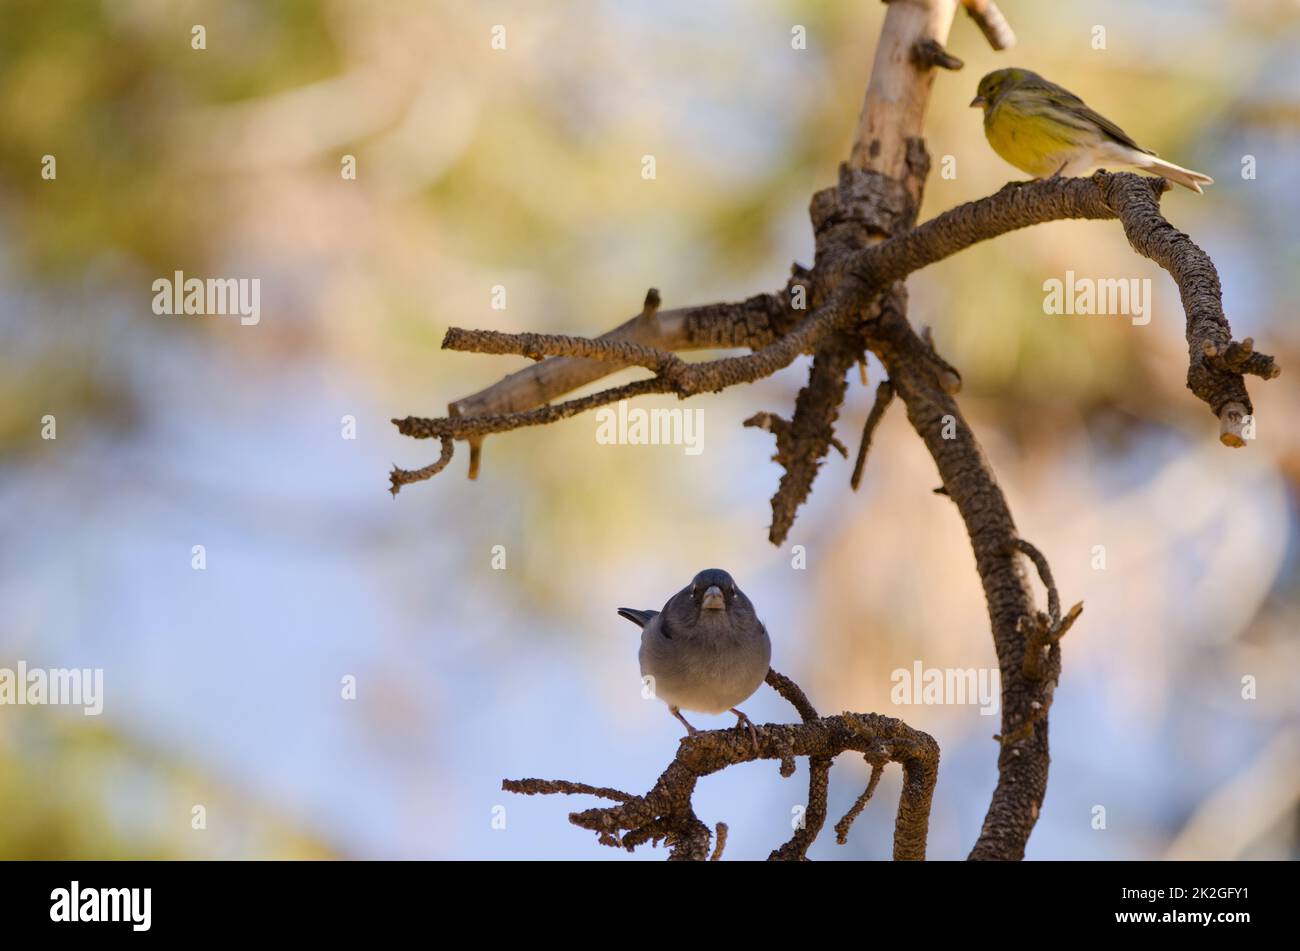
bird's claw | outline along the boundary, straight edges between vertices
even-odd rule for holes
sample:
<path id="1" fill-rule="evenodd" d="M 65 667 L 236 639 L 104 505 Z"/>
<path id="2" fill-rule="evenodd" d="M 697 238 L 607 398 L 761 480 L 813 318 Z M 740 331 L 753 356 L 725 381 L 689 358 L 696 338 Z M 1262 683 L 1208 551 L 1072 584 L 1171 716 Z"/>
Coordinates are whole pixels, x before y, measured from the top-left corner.
<path id="1" fill-rule="evenodd" d="M 754 747 L 755 753 L 758 753 L 760 748 L 756 730 L 752 722 L 747 715 L 737 709 L 733 708 L 729 711 L 737 715 L 737 729 L 743 723 L 747 728 Z"/>
<path id="2" fill-rule="evenodd" d="M 671 705 L 669 708 L 671 714 L 683 724 L 686 728 L 688 737 L 693 737 L 699 732 L 697 728 L 693 727 L 682 715 L 677 707 Z"/>

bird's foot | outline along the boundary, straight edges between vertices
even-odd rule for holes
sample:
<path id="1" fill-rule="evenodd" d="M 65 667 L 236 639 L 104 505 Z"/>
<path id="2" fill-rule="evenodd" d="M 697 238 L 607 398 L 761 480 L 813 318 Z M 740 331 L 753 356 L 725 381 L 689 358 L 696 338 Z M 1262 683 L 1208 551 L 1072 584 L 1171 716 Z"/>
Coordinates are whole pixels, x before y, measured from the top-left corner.
<path id="1" fill-rule="evenodd" d="M 730 708 L 730 712 L 736 714 L 738 719 L 737 728 L 743 723 L 747 728 L 754 746 L 755 752 L 759 752 L 759 744 L 756 731 L 752 722 L 745 713 L 735 708 Z"/>
<path id="2" fill-rule="evenodd" d="M 699 731 L 688 722 L 682 715 L 677 707 L 670 706 L 669 709 L 672 715 L 676 718 L 686 727 L 688 736 L 695 736 Z"/>

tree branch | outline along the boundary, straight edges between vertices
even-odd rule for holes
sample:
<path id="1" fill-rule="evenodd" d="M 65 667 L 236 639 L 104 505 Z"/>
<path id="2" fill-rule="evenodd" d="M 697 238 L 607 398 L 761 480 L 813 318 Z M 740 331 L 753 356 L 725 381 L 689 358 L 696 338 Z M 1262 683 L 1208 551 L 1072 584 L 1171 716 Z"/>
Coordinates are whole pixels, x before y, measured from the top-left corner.
<path id="1" fill-rule="evenodd" d="M 628 341 L 530 333 L 515 334 L 489 330 L 469 330 L 453 327 L 446 332 L 442 345 L 443 349 L 488 354 L 519 354 L 538 361 L 551 356 L 566 356 L 614 363 L 623 366 L 640 366 L 669 377 L 685 364 L 674 353 L 655 347 Z"/>
<path id="2" fill-rule="evenodd" d="M 483 416 L 436 418 L 409 417 L 391 420 L 401 434 L 416 438 L 467 438 L 532 426 L 552 423 L 603 405 L 648 394 L 669 392 L 673 388 L 671 383 L 658 376 L 605 390 L 583 397 L 523 412 Z"/>
<path id="3" fill-rule="evenodd" d="M 875 430 L 895 395 L 888 379 L 878 385 L 873 405 L 865 421 L 858 452 L 850 482 L 852 490 L 856 491 L 859 487 L 871 441 Z"/>
<path id="4" fill-rule="evenodd" d="M 1059 219 L 1119 219 L 1133 248 L 1167 270 L 1181 290 L 1189 352 L 1188 387 L 1218 415 L 1224 444 L 1244 445 L 1252 408 L 1242 374 L 1272 378 L 1279 372 L 1272 358 L 1255 352 L 1253 340 L 1232 341 L 1214 265 L 1197 245 L 1167 222 L 1158 208 L 1165 181 L 1120 173 L 1012 184 L 913 228 L 930 162 L 921 137 L 934 67 L 960 65 L 944 48 L 958 0 L 893 0 L 888 8 L 852 151 L 835 187 L 816 193 L 810 206 L 818 249 L 813 269 L 795 268 L 784 294 L 659 313 L 657 292 L 648 295 L 641 314 L 598 339 L 452 330 L 444 343 L 448 348 L 549 358 L 449 407 L 449 418 L 393 420 L 404 435 L 443 440 L 443 455 L 432 467 L 392 475 L 393 488 L 437 473 L 450 459 L 453 438 L 470 441 L 472 478 L 480 441 L 486 434 L 563 419 L 590 408 L 648 393 L 696 394 L 763 378 L 787 366 L 802 353 L 816 356 L 790 422 L 768 412 L 746 422 L 773 431 L 784 474 L 773 500 L 772 542 L 783 541 L 834 437 L 848 369 L 871 350 L 888 372 L 864 432 L 854 484 L 889 387 L 904 403 L 909 421 L 928 448 L 969 535 L 984 592 L 1002 679 L 1002 716 L 997 784 L 971 859 L 1019 859 L 1040 813 L 1048 775 L 1048 713 L 1061 670 L 1060 640 L 1082 610 L 1077 604 L 1064 616 L 1046 557 L 1020 538 L 998 483 L 955 401 L 961 377 L 907 321 L 904 279 L 922 267 L 1011 230 Z M 754 758 L 778 759 L 787 777 L 797 755 L 810 757 L 810 783 L 805 825 L 770 857 L 802 859 L 825 821 L 829 768 L 834 756 L 848 750 L 861 752 L 874 769 L 867 789 L 836 828 L 842 836 L 871 796 L 884 762 L 902 762 L 906 774 L 895 829 L 895 858 L 923 858 L 939 750 L 932 739 L 891 718 L 854 714 L 821 719 L 796 686 L 772 671 L 767 681 L 799 708 L 803 724 L 760 726 L 758 751 L 740 728 L 688 736 L 649 794 L 639 796 L 567 782 L 507 781 L 504 788 L 523 793 L 588 793 L 617 801 L 617 805 L 571 814 L 570 822 L 598 833 L 601 843 L 629 848 L 666 839 L 675 858 L 707 859 L 711 832 L 694 814 L 690 798 L 699 777 Z M 655 376 L 551 406 L 548 400 L 629 365 L 649 369 Z M 994 5 L 984 0 L 963 3 L 996 48 L 1015 41 Z M 1037 611 L 1019 558 L 1022 551 L 1036 564 L 1048 593 L 1048 611 Z M 673 351 L 741 346 L 753 353 L 686 364 Z M 719 823 L 714 857 L 721 854 L 725 827 Z M 796 290 L 813 309 L 794 306 Z"/>
<path id="5" fill-rule="evenodd" d="M 1009 184 L 993 195 L 955 208 L 883 242 L 819 262 L 816 278 L 834 285 L 827 301 L 790 330 L 750 355 L 686 364 L 662 347 L 605 336 L 596 340 L 564 336 L 450 329 L 444 347 L 490 353 L 561 354 L 597 369 L 569 364 L 554 380 L 594 379 L 621 366 L 639 365 L 658 370 L 656 377 L 538 410 L 432 419 L 413 417 L 393 421 L 401 433 L 418 438 L 445 437 L 466 438 L 553 422 L 601 405 L 644 394 L 674 392 L 683 397 L 749 382 L 773 375 L 838 331 L 850 329 L 886 286 L 976 243 L 1021 228 L 1054 220 L 1119 218 L 1133 247 L 1166 269 L 1178 284 L 1186 313 L 1190 363 L 1187 386 L 1222 419 L 1224 444 L 1241 445 L 1242 419 L 1254 412 L 1241 375 L 1247 372 L 1270 380 L 1281 372 L 1272 357 L 1254 351 L 1253 339 L 1235 343 L 1223 309 L 1217 272 L 1207 255 L 1186 235 L 1172 227 L 1158 211 L 1158 197 L 1168 185 L 1163 179 L 1099 172 L 1087 179 L 1057 179 Z M 778 543 L 811 484 L 807 471 L 787 478 L 804 490 L 786 512 L 774 513 L 773 538 Z M 707 320 L 695 323 L 687 339 L 702 345 L 722 338 L 714 310 Z M 841 349 L 826 374 L 827 384 L 838 390 L 845 370 L 852 366 L 851 351 Z M 757 304 L 734 329 L 761 340 L 772 334 L 771 325 L 756 324 Z M 528 399 L 509 387 L 491 400 L 498 405 L 515 405 Z M 815 429 L 818 438 L 830 444 L 824 412 Z M 806 467 L 814 473 L 824 447 Z M 819 400 L 838 408 L 834 395 Z"/>
<path id="6" fill-rule="evenodd" d="M 915 229 L 861 251 L 839 262 L 868 286 L 881 286 L 983 241 L 1030 225 L 1068 218 L 1101 219 L 1118 217 L 1133 248 L 1166 269 L 1177 283 L 1185 311 L 1190 360 L 1187 385 L 1221 420 L 1231 402 L 1253 412 L 1241 374 L 1250 373 L 1270 380 L 1281 372 L 1272 357 L 1254 352 L 1252 339 L 1235 344 L 1222 305 L 1220 283 L 1212 261 L 1187 235 L 1174 228 L 1159 211 L 1158 198 L 1169 186 L 1165 180 L 1123 173 L 1098 172 L 1088 179 L 1051 179 L 1026 183 L 1010 183 L 994 195 L 951 209 Z M 1223 440 L 1227 445 L 1239 445 L 1241 441 Z"/>
<path id="7" fill-rule="evenodd" d="M 1004 16 L 992 0 L 961 0 L 968 15 L 972 18 L 993 48 L 1000 51 L 1008 49 L 1015 45 L 1016 37 Z"/>
<path id="8" fill-rule="evenodd" d="M 429 479 L 444 469 L 451 461 L 454 450 L 454 440 L 449 436 L 442 436 L 441 441 L 441 450 L 439 459 L 430 465 L 417 470 L 406 470 L 394 466 L 390 473 L 390 492 L 395 498 L 403 485 Z"/>
<path id="9" fill-rule="evenodd" d="M 796 707 L 804 721 L 799 724 L 767 724 L 756 726 L 757 748 L 744 728 L 698 732 L 681 740 L 676 755 L 649 792 L 641 796 L 564 780 L 523 779 L 502 781 L 503 790 L 523 794 L 586 794 L 616 801 L 617 805 L 571 813 L 569 822 L 596 833 L 600 844 L 632 850 L 641 844 L 667 842 L 672 860 L 710 858 L 710 830 L 695 814 L 691 800 L 698 780 L 735 764 L 770 758 L 782 762 L 781 776 L 792 774 L 794 757 L 807 756 L 810 760 L 810 797 L 802 822 L 790 841 L 771 853 L 769 860 L 802 860 L 824 823 L 828 770 L 833 758 L 846 750 L 860 752 L 878 768 L 891 761 L 903 765 L 904 779 L 895 826 L 894 859 L 921 860 L 925 854 L 930 808 L 939 762 L 939 748 L 933 738 L 895 719 L 874 714 L 849 713 L 820 719 L 799 687 L 777 671 L 769 671 L 767 681 Z M 725 825 L 720 822 L 713 857 L 719 856 L 725 840 Z"/>
<path id="10" fill-rule="evenodd" d="M 786 303 L 790 298 L 772 294 L 757 295 L 739 303 L 719 303 L 659 312 L 658 291 L 651 288 L 642 312 L 597 339 L 623 340 L 671 351 L 738 347 L 759 348 L 771 342 L 795 320 Z M 550 359 L 511 374 L 483 390 L 448 404 L 450 417 L 509 414 L 535 408 L 615 371 L 604 361 L 561 357 Z M 470 479 L 477 476 L 482 437 L 468 437 L 471 447 Z M 791 288 L 802 280 L 798 268 L 790 283 Z M 652 293 L 655 306 L 649 306 Z"/>

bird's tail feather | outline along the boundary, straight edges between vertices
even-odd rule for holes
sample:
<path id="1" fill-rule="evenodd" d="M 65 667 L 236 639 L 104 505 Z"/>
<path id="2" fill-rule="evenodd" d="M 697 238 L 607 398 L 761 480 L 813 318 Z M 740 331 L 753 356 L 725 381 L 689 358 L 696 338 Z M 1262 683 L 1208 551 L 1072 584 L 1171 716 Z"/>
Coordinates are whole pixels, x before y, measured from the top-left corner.
<path id="1" fill-rule="evenodd" d="M 1143 154 L 1135 158 L 1134 164 L 1138 167 L 1151 171 L 1160 176 L 1185 187 L 1199 194 L 1203 193 L 1201 184 L 1213 184 L 1213 179 L 1208 175 L 1181 167 L 1152 155 Z"/>
<path id="2" fill-rule="evenodd" d="M 644 628 L 659 612 L 652 610 L 642 610 L 627 608 L 619 608 L 617 611 L 618 615 L 638 625 L 639 627 Z"/>

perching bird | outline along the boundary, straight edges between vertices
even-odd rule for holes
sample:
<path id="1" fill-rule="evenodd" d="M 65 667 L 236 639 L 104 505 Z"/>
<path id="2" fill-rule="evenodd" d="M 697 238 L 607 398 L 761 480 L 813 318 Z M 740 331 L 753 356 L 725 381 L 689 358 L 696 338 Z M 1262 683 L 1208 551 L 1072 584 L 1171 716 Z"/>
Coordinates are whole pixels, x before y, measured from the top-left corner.
<path id="1" fill-rule="evenodd" d="M 1006 162 L 1038 178 L 1082 175 L 1099 166 L 1126 166 L 1146 170 L 1202 194 L 1201 185 L 1214 182 L 1209 176 L 1166 162 L 1138 144 L 1117 125 L 1086 106 L 1080 98 L 1031 71 L 1018 68 L 1004 68 L 984 76 L 970 105 L 984 107 L 984 131 L 991 146 Z"/>
<path id="2" fill-rule="evenodd" d="M 656 696 L 668 705 L 670 713 L 685 725 L 689 735 L 698 732 L 681 714 L 680 709 L 716 714 L 729 711 L 738 715 L 737 725 L 746 724 L 756 748 L 758 743 L 752 722 L 737 707 L 763 684 L 769 668 L 772 647 L 767 631 L 756 615 L 752 604 L 726 571 L 711 568 L 696 575 L 691 584 L 671 597 L 661 612 L 620 608 L 617 614 L 643 627 L 639 657 L 642 676 L 649 679 Z"/>

